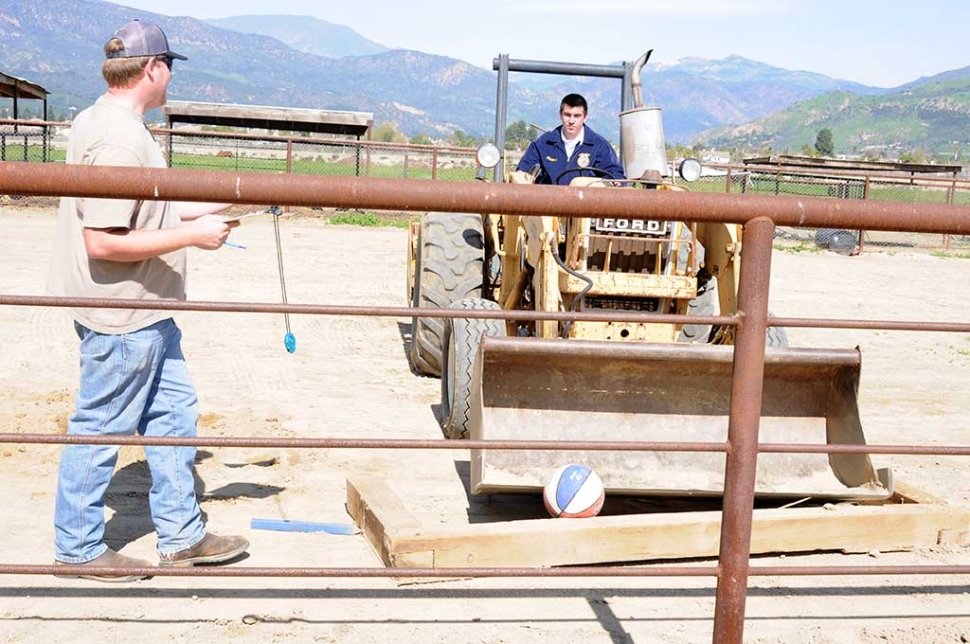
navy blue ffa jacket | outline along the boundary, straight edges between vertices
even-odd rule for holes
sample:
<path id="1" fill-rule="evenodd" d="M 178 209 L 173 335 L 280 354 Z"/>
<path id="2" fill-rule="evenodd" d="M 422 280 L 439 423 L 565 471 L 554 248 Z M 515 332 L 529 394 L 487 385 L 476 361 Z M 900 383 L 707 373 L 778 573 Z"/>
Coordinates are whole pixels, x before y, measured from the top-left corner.
<path id="1" fill-rule="evenodd" d="M 567 185 L 578 176 L 604 176 L 601 174 L 583 170 L 587 168 L 596 168 L 609 174 L 609 178 L 625 179 L 624 172 L 612 147 L 606 139 L 592 131 L 588 126 L 584 126 L 583 142 L 576 147 L 568 161 L 561 134 L 562 125 L 543 134 L 530 144 L 516 169 L 525 172 L 530 172 L 537 164 L 540 170 L 535 183 Z M 562 176 L 565 170 L 575 169 Z"/>

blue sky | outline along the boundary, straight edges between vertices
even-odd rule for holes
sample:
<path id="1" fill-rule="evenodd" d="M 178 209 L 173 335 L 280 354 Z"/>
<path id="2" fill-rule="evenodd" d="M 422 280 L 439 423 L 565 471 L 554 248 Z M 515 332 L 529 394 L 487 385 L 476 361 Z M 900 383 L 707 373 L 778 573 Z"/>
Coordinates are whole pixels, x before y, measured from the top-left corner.
<path id="1" fill-rule="evenodd" d="M 970 65 L 970 49 L 965 45 L 970 24 L 970 2 L 963 0 L 686 0 L 464 0 L 276 0 L 270 4 L 263 0 L 129 0 L 117 3 L 165 14 L 208 18 L 267 13 L 306 15 L 347 26 L 369 39 L 390 47 L 400 47 L 457 58 L 490 70 L 492 58 L 504 52 L 513 58 L 599 64 L 636 59 L 643 51 L 654 48 L 653 62 L 671 62 L 686 56 L 719 59 L 734 54 L 787 69 L 810 71 L 876 86 L 891 87 L 926 76 Z"/>

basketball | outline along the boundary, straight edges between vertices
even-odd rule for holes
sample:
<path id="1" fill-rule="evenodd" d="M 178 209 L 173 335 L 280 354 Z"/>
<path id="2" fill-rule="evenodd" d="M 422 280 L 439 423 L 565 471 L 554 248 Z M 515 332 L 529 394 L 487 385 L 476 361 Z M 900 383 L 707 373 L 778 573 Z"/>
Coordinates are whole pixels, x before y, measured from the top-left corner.
<path id="1" fill-rule="evenodd" d="M 578 464 L 571 464 L 560 467 L 556 470 L 544 488 L 543 495 L 545 506 L 552 517 L 583 518 L 596 516 L 602 508 L 605 500 L 605 490 L 600 477 L 587 466 Z"/>

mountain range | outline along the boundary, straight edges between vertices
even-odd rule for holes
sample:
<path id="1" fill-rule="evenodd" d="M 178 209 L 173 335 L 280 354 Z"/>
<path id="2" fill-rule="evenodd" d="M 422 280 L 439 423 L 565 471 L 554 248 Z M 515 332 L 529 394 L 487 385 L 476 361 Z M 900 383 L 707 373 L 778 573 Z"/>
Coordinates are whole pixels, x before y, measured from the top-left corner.
<path id="1" fill-rule="evenodd" d="M 854 94 L 842 91 L 830 92 L 798 103 L 784 110 L 738 126 L 722 126 L 702 133 L 694 140 L 698 145 L 736 149 L 765 149 L 798 151 L 804 144 L 813 142 L 820 128 L 828 128 L 843 152 L 880 158 L 894 158 L 903 153 L 922 152 L 923 160 L 931 158 L 934 153 L 951 161 L 960 159 L 961 150 L 970 148 L 970 66 L 904 85 L 898 89 L 878 96 Z"/>
<path id="2" fill-rule="evenodd" d="M 101 47 L 113 29 L 136 17 L 158 23 L 167 33 L 173 49 L 190 57 L 177 63 L 169 99 L 374 112 L 375 122 L 392 121 L 407 135 L 425 133 L 440 139 L 457 129 L 482 138 L 493 135 L 496 73 L 457 59 L 411 50 L 390 49 L 363 37 L 347 27 L 304 16 L 242 16 L 208 21 L 152 13 L 101 0 L 1 0 L 0 5 L 0 72 L 30 80 L 48 88 L 54 113 L 66 114 L 68 106 L 83 108 L 103 92 Z M 683 59 L 672 64 L 647 66 L 643 73 L 643 102 L 663 107 L 667 142 L 796 150 L 813 141 L 820 127 L 831 128 L 838 152 L 873 145 L 921 146 L 929 150 L 969 130 L 970 68 L 954 70 L 893 89 L 877 88 L 803 71 L 791 71 L 731 55 L 723 60 Z M 618 141 L 619 81 L 512 73 L 510 77 L 508 123 L 521 119 L 545 127 L 556 126 L 558 101 L 566 92 L 579 91 L 590 101 L 590 125 L 605 136 Z"/>

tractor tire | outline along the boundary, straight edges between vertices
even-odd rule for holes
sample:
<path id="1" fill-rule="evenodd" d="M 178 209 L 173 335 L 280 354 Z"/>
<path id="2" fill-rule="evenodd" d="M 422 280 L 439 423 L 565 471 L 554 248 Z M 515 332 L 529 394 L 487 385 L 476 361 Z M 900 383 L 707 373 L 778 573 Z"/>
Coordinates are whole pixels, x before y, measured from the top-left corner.
<path id="1" fill-rule="evenodd" d="M 463 439 L 469 436 L 471 409 L 472 385 L 475 362 L 483 336 L 505 336 L 505 321 L 498 319 L 483 319 L 451 318 L 445 328 L 444 345 L 444 365 L 441 382 L 441 414 L 444 419 L 445 436 L 450 439 Z M 467 298 L 452 304 L 451 308 L 470 310 L 502 310 L 496 302 L 479 298 Z"/>
<path id="2" fill-rule="evenodd" d="M 766 337 L 766 347 L 788 347 L 789 345 L 787 334 L 784 327 L 768 327 Z"/>
<path id="3" fill-rule="evenodd" d="M 719 314 L 719 304 L 716 278 L 710 276 L 704 286 L 699 286 L 697 296 L 690 301 L 687 314 L 699 316 L 711 316 Z M 713 325 L 702 325 L 684 324 L 677 341 L 681 343 L 709 343 L 712 336 Z M 698 242 L 696 250 L 698 262 L 703 265 L 706 255 L 704 246 Z M 687 256 L 679 256 L 677 269 L 681 274 L 685 273 L 687 268 Z M 685 223 L 681 229 L 680 239 L 690 239 L 690 229 Z"/>
<path id="4" fill-rule="evenodd" d="M 712 276 L 703 287 L 699 288 L 697 296 L 690 301 L 687 314 L 698 316 L 714 316 L 719 314 L 719 303 L 717 285 L 717 280 Z M 707 324 L 684 324 L 677 342 L 686 343 L 709 343 L 712 336 L 713 325 Z"/>
<path id="5" fill-rule="evenodd" d="M 765 348 L 783 348 L 789 346 L 789 342 L 787 337 L 787 333 L 784 327 L 779 327 L 769 326 L 766 331 Z M 709 335 L 708 342 L 713 342 L 717 336 L 719 331 L 722 327 L 716 325 L 711 328 Z M 772 317 L 770 310 L 769 317 Z"/>
<path id="6" fill-rule="evenodd" d="M 846 230 L 826 228 L 819 228 L 814 235 L 814 243 L 820 248 L 826 249 L 837 253 L 848 254 L 859 245 L 859 233 Z"/>
<path id="7" fill-rule="evenodd" d="M 412 298 L 412 308 L 447 308 L 451 303 L 470 297 L 481 297 L 484 281 L 484 246 L 482 218 L 479 214 L 452 213 L 428 213 L 422 217 L 418 235 Z M 414 370 L 421 375 L 441 376 L 443 338 L 446 319 L 413 317 L 410 356 Z"/>

